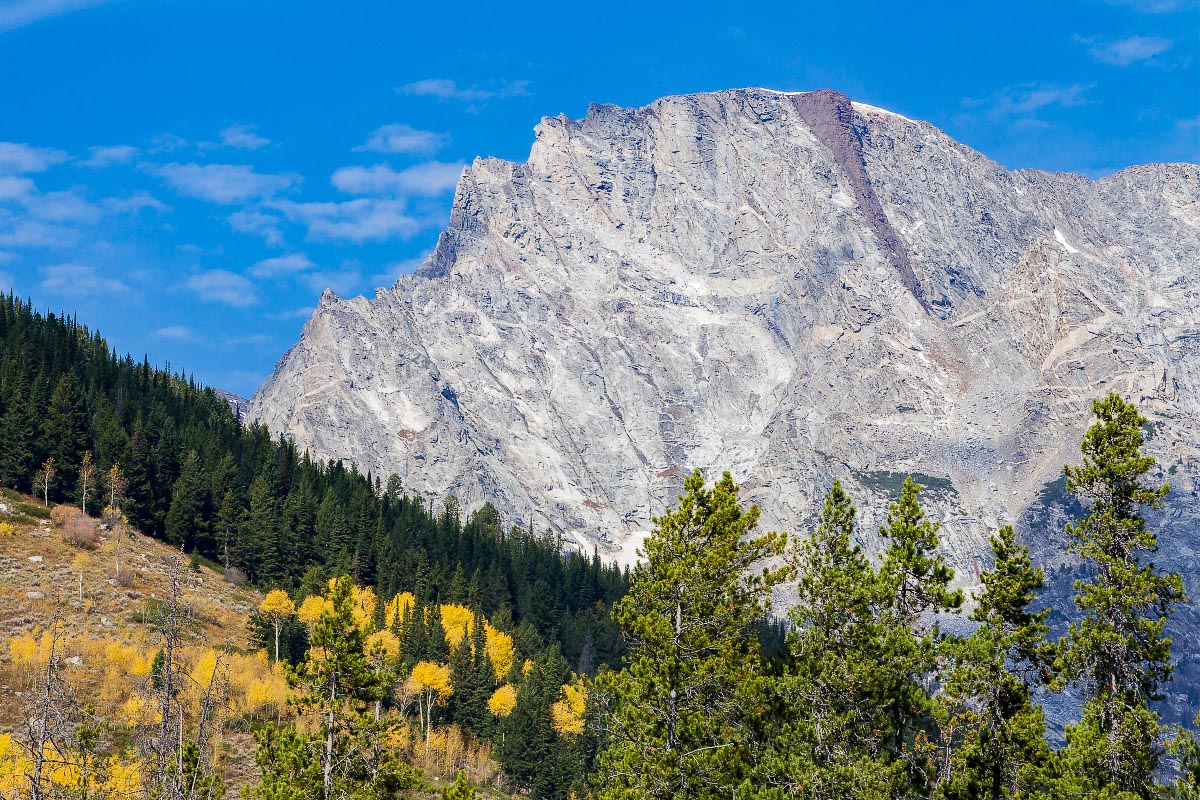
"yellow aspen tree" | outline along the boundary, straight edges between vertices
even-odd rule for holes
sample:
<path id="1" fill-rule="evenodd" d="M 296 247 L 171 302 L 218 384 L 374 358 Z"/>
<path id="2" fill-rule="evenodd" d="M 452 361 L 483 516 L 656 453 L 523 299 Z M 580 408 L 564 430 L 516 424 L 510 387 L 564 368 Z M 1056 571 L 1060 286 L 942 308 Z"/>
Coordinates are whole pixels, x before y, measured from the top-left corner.
<path id="1" fill-rule="evenodd" d="M 95 480 L 95 464 L 91 451 L 85 451 L 83 455 L 78 474 L 78 478 L 80 491 L 81 507 L 82 512 L 86 515 L 87 511 L 87 502 Z"/>
<path id="2" fill-rule="evenodd" d="M 409 679 L 410 683 L 414 685 L 418 696 L 419 710 L 423 717 L 423 724 L 425 731 L 425 754 L 428 756 L 432 721 L 432 710 L 434 705 L 444 706 L 453 693 L 449 665 L 440 665 L 427 661 L 422 661 L 415 665 Z"/>
<path id="3" fill-rule="evenodd" d="M 302 623 L 311 630 L 314 625 L 328 609 L 333 608 L 328 600 L 318 595 L 310 595 L 304 599 L 297 611 L 297 616 Z"/>
<path id="4" fill-rule="evenodd" d="M 452 653 L 463 639 L 471 635 L 474 616 L 474 612 L 464 606 L 457 604 L 446 604 L 440 606 L 440 613 L 446 640 Z"/>
<path id="5" fill-rule="evenodd" d="M 282 628 L 286 623 L 296 612 L 296 606 L 286 592 L 279 588 L 268 593 L 260 605 L 259 609 L 272 625 L 274 630 L 274 661 L 279 662 L 279 641 Z"/>
<path id="6" fill-rule="evenodd" d="M 512 637 L 494 627 L 489 623 L 485 623 L 486 651 L 496 676 L 498 680 L 505 680 L 512 668 L 515 656 L 515 645 Z"/>
<path id="7" fill-rule="evenodd" d="M 515 708 L 517 700 L 516 689 L 510 684 L 504 684 L 495 690 L 488 701 L 488 710 L 499 719 L 506 719 Z"/>
<path id="8" fill-rule="evenodd" d="M 561 735 L 578 735 L 583 733 L 587 701 L 587 689 L 582 677 L 561 687 L 558 700 L 551 707 L 552 727 Z"/>

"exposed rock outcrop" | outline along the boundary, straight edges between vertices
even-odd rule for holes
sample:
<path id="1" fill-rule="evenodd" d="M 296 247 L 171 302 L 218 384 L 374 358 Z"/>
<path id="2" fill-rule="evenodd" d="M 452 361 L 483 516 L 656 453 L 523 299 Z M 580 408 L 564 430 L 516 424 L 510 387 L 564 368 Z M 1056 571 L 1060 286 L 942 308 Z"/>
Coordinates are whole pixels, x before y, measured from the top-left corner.
<path id="1" fill-rule="evenodd" d="M 324 295 L 302 335 L 252 401 L 251 414 L 323 457 L 346 458 L 378 474 L 398 473 L 409 488 L 439 498 L 454 492 L 467 508 L 491 500 L 510 521 L 529 520 L 624 557 L 679 490 L 688 469 L 731 470 L 772 528 L 799 529 L 835 476 L 848 481 L 862 503 L 866 545 L 902 473 L 921 473 L 962 583 L 974 582 L 992 528 L 1018 518 L 1045 559 L 1059 558 L 1061 527 L 1041 524 L 1063 462 L 1075 459 L 1090 400 L 1113 388 L 1133 398 L 1156 423 L 1152 449 L 1173 472 L 1172 531 L 1164 543 L 1176 568 L 1195 570 L 1200 424 L 1200 166 L 1186 164 L 1144 165 L 1095 181 L 1074 175 L 1008 170 L 932 127 L 828 92 L 792 94 L 752 89 L 665 98 L 639 110 L 595 105 L 582 120 L 543 119 L 526 164 L 478 159 L 460 179 L 449 224 L 425 267 L 371 300 Z"/>

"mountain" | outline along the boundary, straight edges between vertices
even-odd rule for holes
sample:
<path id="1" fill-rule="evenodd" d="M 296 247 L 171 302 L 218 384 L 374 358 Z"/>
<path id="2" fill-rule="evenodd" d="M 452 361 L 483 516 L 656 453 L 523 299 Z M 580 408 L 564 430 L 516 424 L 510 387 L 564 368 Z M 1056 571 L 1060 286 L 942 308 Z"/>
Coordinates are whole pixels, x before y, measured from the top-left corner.
<path id="1" fill-rule="evenodd" d="M 904 474 L 917 472 L 961 583 L 973 583 L 990 530 L 1015 519 L 1044 560 L 1063 566 L 1061 465 L 1076 459 L 1091 399 L 1117 389 L 1153 420 L 1151 447 L 1174 484 L 1163 556 L 1185 573 L 1197 567 L 1200 463 L 1200 166 L 1188 164 L 1141 165 L 1095 181 L 1073 174 L 1007 169 L 931 126 L 827 91 L 791 93 L 746 89 L 664 98 L 637 110 L 594 104 L 582 120 L 544 118 L 526 163 L 479 158 L 461 175 L 447 228 L 423 267 L 370 300 L 324 294 L 301 336 L 251 401 L 249 415 L 323 457 L 349 460 L 376 474 L 398 473 L 407 489 L 430 496 L 456 495 L 468 509 L 490 499 L 506 518 L 550 527 L 582 545 L 626 559 L 693 469 L 731 470 L 770 527 L 799 531 L 834 477 L 847 482 L 860 504 L 866 546 Z"/>

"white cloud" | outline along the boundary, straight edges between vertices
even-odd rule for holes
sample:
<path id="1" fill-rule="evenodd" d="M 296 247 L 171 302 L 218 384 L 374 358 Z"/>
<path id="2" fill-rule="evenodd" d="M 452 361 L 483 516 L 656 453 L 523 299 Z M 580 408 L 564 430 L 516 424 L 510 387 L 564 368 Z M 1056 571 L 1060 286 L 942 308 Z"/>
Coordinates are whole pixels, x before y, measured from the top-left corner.
<path id="1" fill-rule="evenodd" d="M 406 153 L 429 154 L 445 145 L 448 140 L 447 135 L 416 129 L 404 124 L 388 124 L 378 128 L 370 134 L 366 143 L 353 149 L 358 152 L 374 152 L 394 154 Z"/>
<path id="2" fill-rule="evenodd" d="M 1128 38 L 1097 44 L 1089 48 L 1089 53 L 1099 61 L 1115 66 L 1126 67 L 1138 62 L 1149 61 L 1170 49 L 1173 43 L 1169 38 L 1133 36 Z"/>
<path id="3" fill-rule="evenodd" d="M 99 208 L 72 191 L 63 191 L 31 195 L 24 201 L 31 218 L 56 223 L 68 223 L 95 224 L 103 215 Z"/>
<path id="4" fill-rule="evenodd" d="M 416 165 L 397 172 L 384 163 L 368 167 L 344 167 L 334 172 L 330 181 L 335 187 L 348 194 L 363 195 L 417 195 L 430 196 L 454 189 L 463 169 L 464 164 L 439 162 L 434 161 Z"/>
<path id="5" fill-rule="evenodd" d="M 290 220 L 306 226 L 310 238 L 321 240 L 345 240 L 359 243 L 370 240 L 380 241 L 398 237 L 409 237 L 420 231 L 428 223 L 406 213 L 403 201 L 362 198 L 345 202 L 307 203 L 280 201 L 270 204 Z"/>
<path id="6" fill-rule="evenodd" d="M 23 218 L 7 230 L 0 232 L 0 246 L 13 247 L 59 247 L 73 244 L 78 241 L 80 233 L 75 227 L 53 224 Z"/>
<path id="7" fill-rule="evenodd" d="M 267 278 L 293 274 L 307 271 L 316 265 L 303 254 L 289 254 L 283 256 L 262 260 L 250 267 L 249 272 L 256 277 Z"/>
<path id="8" fill-rule="evenodd" d="M 115 294 L 123 294 L 131 291 L 130 287 L 121 281 L 103 274 L 90 266 L 68 263 L 45 267 L 40 270 L 42 277 L 41 288 L 45 291 L 60 295 L 81 298 Z"/>
<path id="9" fill-rule="evenodd" d="M 160 213 L 170 212 L 171 208 L 146 192 L 139 191 L 129 196 L 121 198 L 109 198 L 103 201 L 103 209 L 115 213 L 126 213 L 135 214 L 145 210 L 150 210 Z"/>
<path id="10" fill-rule="evenodd" d="M 1017 86 L 1007 87 L 985 99 L 964 99 L 963 104 L 968 107 L 981 108 L 992 120 L 1008 118 L 1033 116 L 1039 111 L 1053 107 L 1069 108 L 1085 105 L 1089 102 L 1086 96 L 1087 91 L 1093 88 L 1091 84 L 1060 85 L 1037 82 Z"/>
<path id="11" fill-rule="evenodd" d="M 22 200 L 36 192 L 36 186 L 32 180 L 24 177 L 6 177 L 0 176 L 0 201 Z"/>
<path id="12" fill-rule="evenodd" d="M 25 144 L 10 142 L 0 142 L 0 174 L 17 175 L 44 171 L 57 164 L 64 162 L 69 158 L 68 154 L 62 151 L 50 148 L 40 148 Z"/>
<path id="13" fill-rule="evenodd" d="M 498 89 L 482 89 L 474 85 L 467 87 L 460 87 L 455 80 L 444 78 L 432 78 L 418 81 L 398 87 L 397 92 L 410 95 L 435 97 L 439 99 L 474 103 L 498 97 L 528 96 L 529 81 L 524 80 L 503 82 Z"/>
<path id="14" fill-rule="evenodd" d="M 315 309 L 312 307 L 302 307 L 269 314 L 267 316 L 272 319 L 306 319 L 312 316 Z"/>
<path id="15" fill-rule="evenodd" d="M 61 15 L 74 11 L 100 5 L 108 0 L 8 0 L 8 2 L 0 2 L 0 32 L 16 29 L 42 19 Z"/>
<path id="16" fill-rule="evenodd" d="M 261 237 L 267 245 L 276 246 L 283 244 L 283 237 L 280 218 L 254 208 L 250 208 L 235 212 L 226 219 L 235 231 Z"/>
<path id="17" fill-rule="evenodd" d="M 258 174 L 251 165 L 167 163 L 153 169 L 167 184 L 183 195 L 221 204 L 229 204 L 267 198 L 289 189 L 299 184 L 302 178 L 295 174 Z"/>
<path id="18" fill-rule="evenodd" d="M 140 152 L 139 148 L 127 145 L 117 145 L 115 146 L 95 146 L 89 148 L 90 157 L 79 163 L 84 166 L 98 168 L 130 163 Z"/>
<path id="19" fill-rule="evenodd" d="M 221 131 L 220 135 L 223 145 L 240 149 L 254 150 L 270 144 L 271 140 L 256 134 L 254 126 L 238 125 L 233 125 Z"/>
<path id="20" fill-rule="evenodd" d="M 157 329 L 151 334 L 154 338 L 175 340 L 180 341 L 189 341 L 195 339 L 197 335 L 195 330 L 187 326 L 181 325 L 174 325 Z"/>
<path id="21" fill-rule="evenodd" d="M 363 281 L 362 271 L 355 266 L 351 266 L 340 270 L 317 272 L 304 276 L 304 284 L 315 293 L 323 292 L 326 288 L 331 289 L 340 296 L 347 296 L 356 293 Z"/>
<path id="22" fill-rule="evenodd" d="M 190 276 L 183 285 L 203 299 L 242 308 L 254 305 L 259 302 L 256 287 L 252 282 L 243 276 L 226 270 L 216 269 Z"/>

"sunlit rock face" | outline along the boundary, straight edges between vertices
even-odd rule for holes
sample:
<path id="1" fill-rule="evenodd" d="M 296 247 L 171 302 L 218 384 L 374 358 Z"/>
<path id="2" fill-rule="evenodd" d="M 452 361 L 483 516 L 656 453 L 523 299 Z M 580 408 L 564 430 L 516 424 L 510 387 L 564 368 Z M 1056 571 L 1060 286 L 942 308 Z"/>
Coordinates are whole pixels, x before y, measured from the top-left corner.
<path id="1" fill-rule="evenodd" d="M 1114 389 L 1135 400 L 1154 422 L 1151 449 L 1169 469 L 1175 491 L 1164 521 L 1164 560 L 1195 573 L 1200 376 L 1200 166 L 1185 164 L 1137 166 L 1095 182 L 1077 175 L 1008 170 L 930 126 L 826 91 L 793 94 L 751 89 L 665 98 L 638 110 L 594 105 L 583 119 L 545 118 L 526 163 L 477 159 L 459 181 L 449 225 L 424 267 L 371 300 L 324 295 L 301 337 L 252 400 L 251 415 L 321 457 L 345 459 L 434 498 L 454 493 L 468 510 L 490 500 L 507 519 L 555 529 L 567 540 L 625 559 L 676 495 L 688 470 L 731 471 L 770 528 L 802 531 L 834 477 L 847 483 L 862 507 L 862 539 L 867 548 L 903 473 L 919 473 L 960 583 L 971 586 L 986 562 L 988 532 L 1015 520 L 1044 561 L 1064 564 L 1055 482 L 1065 461 L 1076 460 L 1090 399 Z"/>

